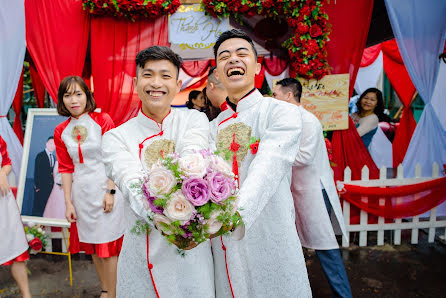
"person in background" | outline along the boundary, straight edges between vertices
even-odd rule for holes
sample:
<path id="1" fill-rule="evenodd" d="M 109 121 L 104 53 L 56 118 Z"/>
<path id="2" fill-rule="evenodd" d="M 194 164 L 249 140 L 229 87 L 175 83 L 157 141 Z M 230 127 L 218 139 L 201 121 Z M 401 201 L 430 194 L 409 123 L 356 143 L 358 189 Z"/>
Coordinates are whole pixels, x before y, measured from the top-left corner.
<path id="1" fill-rule="evenodd" d="M 300 146 L 292 170 L 292 176 L 291 189 L 294 201 L 296 218 L 296 227 L 303 246 L 308 248 L 315 249 L 317 256 L 332 290 L 334 297 L 352 297 L 350 286 L 330 218 L 331 209 L 336 217 L 335 228 L 340 227 L 345 237 L 347 237 L 344 224 L 342 211 L 335 185 L 329 161 L 321 124 L 317 118 L 300 104 L 300 99 L 302 92 L 302 86 L 298 80 L 291 78 L 287 78 L 278 82 L 273 89 L 273 97 L 297 106 L 302 114 L 302 134 Z"/>
<path id="2" fill-rule="evenodd" d="M 34 198 L 32 216 L 43 216 L 44 210 L 48 200 L 54 184 L 54 180 L 53 171 L 56 159 L 53 154 L 55 148 L 54 139 L 51 135 L 47 140 L 45 148 L 42 152 L 38 153 L 35 159 L 34 179 L 35 189 L 35 194 Z"/>
<path id="3" fill-rule="evenodd" d="M 61 175 L 66 207 L 66 218 L 72 225 L 70 236 L 70 253 L 77 253 L 82 250 L 91 255 L 101 283 L 102 289 L 101 297 L 116 297 L 117 264 L 122 244 L 125 227 L 123 199 L 112 180 L 107 178 L 101 151 L 103 134 L 115 126 L 109 114 L 94 112 L 96 105 L 91 93 L 83 79 L 77 76 L 68 76 L 63 79 L 59 86 L 57 107 L 58 115 L 70 117 L 56 127 L 54 137 L 57 158 Z"/>
<path id="4" fill-rule="evenodd" d="M 186 107 L 190 109 L 195 109 L 202 112 L 205 112 L 205 106 L 206 108 L 205 99 L 202 92 L 197 90 L 192 90 L 194 91 L 190 91 L 189 95 L 189 99 L 186 103 Z"/>
<path id="5" fill-rule="evenodd" d="M 358 111 L 352 114 L 351 117 L 356 126 L 358 134 L 362 138 L 364 145 L 368 148 L 375 133 L 376 133 L 380 119 L 384 117 L 384 104 L 382 92 L 376 88 L 369 88 L 361 94 L 356 104 Z"/>
<path id="6" fill-rule="evenodd" d="M 7 180 L 7 176 L 12 171 L 11 161 L 8 154 L 6 143 L 0 135 L 0 152 L 1 150 L 0 160 L 0 233 L 2 241 L 0 245 L 0 263 L 4 266 L 11 265 L 11 272 L 19 287 L 23 298 L 31 298 L 28 280 L 28 276 L 25 261 L 29 259 L 27 238 L 26 238 L 19 211 L 18 207 Z"/>

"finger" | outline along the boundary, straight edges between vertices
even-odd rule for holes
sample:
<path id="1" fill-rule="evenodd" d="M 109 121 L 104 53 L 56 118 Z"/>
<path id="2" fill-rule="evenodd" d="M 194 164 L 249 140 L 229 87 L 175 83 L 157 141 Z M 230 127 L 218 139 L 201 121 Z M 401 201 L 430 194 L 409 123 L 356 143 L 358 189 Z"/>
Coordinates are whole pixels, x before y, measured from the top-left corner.
<path id="1" fill-rule="evenodd" d="M 105 212 L 107 206 L 105 205 L 107 205 L 106 200 L 105 198 L 103 201 L 103 208 Z"/>

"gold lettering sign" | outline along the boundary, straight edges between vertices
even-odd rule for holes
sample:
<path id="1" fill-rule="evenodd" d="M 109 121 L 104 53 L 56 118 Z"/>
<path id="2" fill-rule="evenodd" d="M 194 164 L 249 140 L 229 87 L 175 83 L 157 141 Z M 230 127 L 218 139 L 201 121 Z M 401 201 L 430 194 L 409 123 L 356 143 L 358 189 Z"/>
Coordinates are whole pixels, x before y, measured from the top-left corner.
<path id="1" fill-rule="evenodd" d="M 303 88 L 302 93 L 301 102 L 304 108 L 314 114 L 320 121 L 324 130 L 342 130 L 348 128 L 348 113 L 349 91 L 349 74 L 338 74 L 336 75 L 327 75 L 320 80 L 308 80 L 299 78 Z"/>

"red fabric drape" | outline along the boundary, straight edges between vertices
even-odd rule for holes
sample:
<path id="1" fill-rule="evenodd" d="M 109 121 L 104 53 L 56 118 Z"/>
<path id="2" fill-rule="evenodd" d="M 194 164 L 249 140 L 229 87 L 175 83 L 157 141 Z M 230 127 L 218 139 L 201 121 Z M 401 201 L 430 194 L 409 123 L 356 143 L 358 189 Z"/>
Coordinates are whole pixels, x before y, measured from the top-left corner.
<path id="1" fill-rule="evenodd" d="M 29 64 L 29 68 L 31 80 L 34 92 L 34 96 L 36 97 L 37 108 L 42 108 L 44 107 L 45 95 L 45 87 L 39 75 L 33 62 L 31 61 Z"/>
<path id="2" fill-rule="evenodd" d="M 72 0 L 44 1 L 42 0 L 25 0 L 25 6 L 26 28 L 26 41 L 29 53 L 30 53 L 42 80 L 52 99 L 57 103 L 57 91 L 61 80 L 68 75 L 76 75 L 81 76 L 84 65 L 88 42 L 88 35 L 90 23 L 87 11 L 83 10 L 82 5 L 82 1 Z"/>
<path id="3" fill-rule="evenodd" d="M 263 64 L 265 68 L 266 71 L 272 76 L 277 76 L 284 72 L 288 65 L 288 61 L 286 60 L 281 59 L 276 56 L 271 56 L 273 57 L 264 57 Z"/>
<path id="4" fill-rule="evenodd" d="M 210 60 L 203 60 L 199 61 L 184 61 L 182 67 L 183 71 L 188 75 L 192 77 L 200 77 L 208 71 L 211 63 Z"/>
<path id="5" fill-rule="evenodd" d="M 91 40 L 91 50 L 92 72 L 94 88 L 94 94 L 97 105 L 104 112 L 109 113 L 117 126 L 129 119 L 130 115 L 135 115 L 140 104 L 140 100 L 134 88 L 133 79 L 136 73 L 135 58 L 137 53 L 141 50 L 154 45 L 168 46 L 168 42 L 167 17 L 161 17 L 154 20 L 138 20 L 135 22 L 124 20 L 120 20 L 110 17 L 92 17 L 91 24 L 91 36 L 95 36 Z"/>
<path id="6" fill-rule="evenodd" d="M 344 184 L 344 188 L 341 192 L 341 197 L 356 206 L 365 211 L 374 215 L 389 218 L 400 218 L 416 216 L 424 213 L 446 201 L 446 177 L 415 184 L 398 186 L 376 187 L 367 187 L 349 184 Z"/>
<path id="7" fill-rule="evenodd" d="M 13 129 L 18 138 L 22 145 L 23 145 L 23 133 L 21 119 L 20 117 L 21 111 L 23 104 L 23 97 L 24 79 L 23 74 L 24 76 L 23 68 L 22 71 L 18 85 L 12 106 L 15 113 L 15 118 L 14 120 Z"/>
<path id="8" fill-rule="evenodd" d="M 327 6 L 327 13 L 329 17 L 329 21 L 332 25 L 332 29 L 330 37 L 330 41 L 327 45 L 328 57 L 329 64 L 333 69 L 332 74 L 350 73 L 350 95 L 352 94 L 357 73 L 361 60 L 368 33 L 373 7 L 373 1 L 342 0 L 337 2 L 331 1 Z M 370 178 L 378 178 L 379 172 L 374 162 L 359 136 L 353 123 L 350 118 L 348 130 L 334 131 L 332 140 L 333 150 L 333 161 L 337 165 L 334 169 L 335 179 L 339 180 L 343 180 L 343 171 L 347 165 L 352 169 L 352 179 L 356 179 L 360 178 L 360 170 L 365 165 L 370 169 Z"/>
<path id="9" fill-rule="evenodd" d="M 361 67 L 366 67 L 372 64 L 377 58 L 378 57 L 381 50 L 381 44 L 377 44 L 377 45 L 366 48 L 364 50 L 361 61 L 360 66 Z"/>
<path id="10" fill-rule="evenodd" d="M 414 118 L 410 107 L 410 103 L 416 90 L 405 67 L 402 59 L 395 39 L 382 43 L 383 61 L 384 70 L 391 84 L 395 90 L 399 98 L 404 105 L 404 109 L 400 120 L 400 124 L 395 133 L 392 149 L 393 149 L 393 166 L 397 167 L 403 160 L 410 142 L 411 138 L 416 126 L 416 122 Z"/>

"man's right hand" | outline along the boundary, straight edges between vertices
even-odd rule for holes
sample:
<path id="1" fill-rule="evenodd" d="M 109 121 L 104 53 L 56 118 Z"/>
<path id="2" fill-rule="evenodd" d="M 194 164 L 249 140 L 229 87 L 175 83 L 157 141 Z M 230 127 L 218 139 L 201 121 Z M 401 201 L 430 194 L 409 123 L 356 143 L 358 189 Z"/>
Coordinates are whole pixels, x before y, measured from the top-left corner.
<path id="1" fill-rule="evenodd" d="M 76 222 L 77 217 L 76 214 L 74 206 L 71 204 L 67 206 L 66 207 L 66 212 L 65 214 L 67 221 L 71 223 Z"/>

